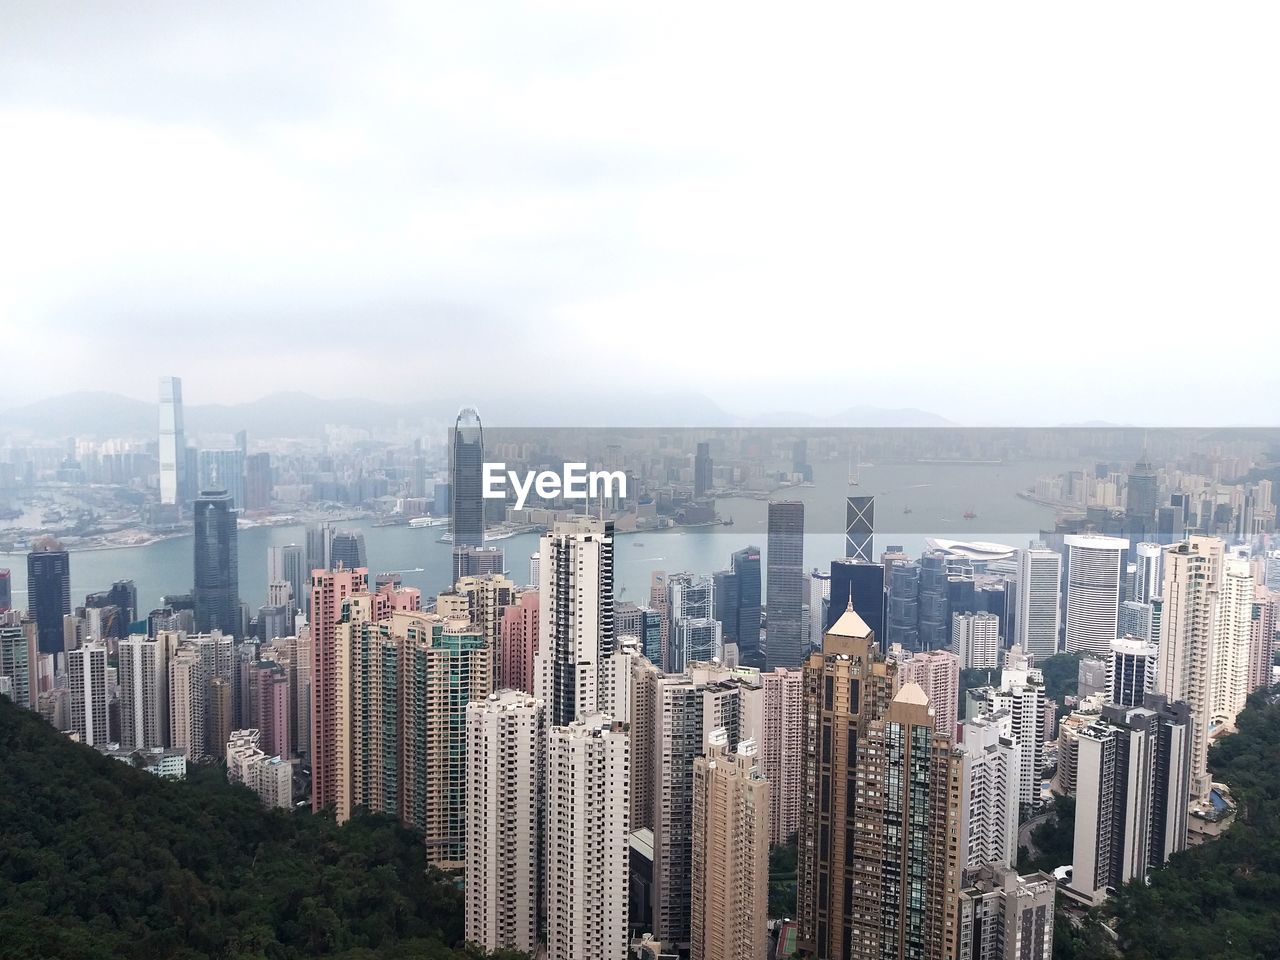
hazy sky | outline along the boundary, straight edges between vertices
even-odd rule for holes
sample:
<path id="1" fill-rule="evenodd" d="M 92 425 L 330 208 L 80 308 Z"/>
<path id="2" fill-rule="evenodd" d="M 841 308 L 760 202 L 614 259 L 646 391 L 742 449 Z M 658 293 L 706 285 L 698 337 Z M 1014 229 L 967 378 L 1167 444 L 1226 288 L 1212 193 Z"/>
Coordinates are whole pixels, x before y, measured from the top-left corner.
<path id="1" fill-rule="evenodd" d="M 478 385 L 511 395 L 573 380 L 607 404 L 607 390 L 699 390 L 733 411 L 836 409 L 862 404 L 923 407 L 965 423 L 1107 420 L 1154 423 L 1274 422 L 1280 385 L 1280 69 L 1277 4 L 1081 3 L 807 4 L 623 3 L 79 3 L 9 0 L 0 9 L 0 407 L 74 389 L 109 389 L 151 399 L 159 373 L 182 374 L 189 402 L 239 401 L 282 388 L 400 400 Z"/>

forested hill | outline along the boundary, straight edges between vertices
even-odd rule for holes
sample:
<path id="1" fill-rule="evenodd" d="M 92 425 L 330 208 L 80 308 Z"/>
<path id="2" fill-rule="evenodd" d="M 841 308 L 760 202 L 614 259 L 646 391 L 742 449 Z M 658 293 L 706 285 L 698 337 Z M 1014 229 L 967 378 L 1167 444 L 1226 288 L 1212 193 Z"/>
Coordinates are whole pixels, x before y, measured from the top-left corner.
<path id="1" fill-rule="evenodd" d="M 421 839 L 385 817 L 360 816 L 340 828 L 327 818 L 265 810 L 247 789 L 227 786 L 217 769 L 194 769 L 191 782 L 167 782 L 70 741 L 29 712 L 0 697 L 0 954 L 8 960 L 100 960 L 106 958 L 273 960 L 330 956 L 344 960 L 471 960 L 481 955 L 458 947 L 462 937 L 462 896 L 454 884 L 426 869 Z"/>
<path id="2" fill-rule="evenodd" d="M 1237 820 L 1222 837 L 1174 856 L 1163 869 L 1153 871 L 1149 884 L 1129 883 L 1114 901 L 1123 953 L 1127 960 L 1272 960 L 1280 956 L 1280 705 L 1275 694 L 1255 693 L 1237 721 L 1238 733 L 1221 738 L 1210 750 L 1209 763 L 1215 779 L 1229 784 L 1238 807 Z"/>

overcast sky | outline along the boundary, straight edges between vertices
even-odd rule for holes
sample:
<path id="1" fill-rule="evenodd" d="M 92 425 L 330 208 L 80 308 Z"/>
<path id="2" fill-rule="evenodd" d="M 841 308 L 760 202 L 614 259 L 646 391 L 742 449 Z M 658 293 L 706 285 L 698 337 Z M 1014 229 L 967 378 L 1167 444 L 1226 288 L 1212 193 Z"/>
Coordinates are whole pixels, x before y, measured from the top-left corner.
<path id="1" fill-rule="evenodd" d="M 240 401 L 282 388 L 400 400 L 484 384 L 484 391 L 577 391 L 699 390 L 733 412 L 916 406 L 965 422 L 1274 423 L 1280 384 L 1280 69 L 1277 4 L 1015 3 L 878 4 L 606 3 L 81 3 L 9 0 L 0 7 L 0 407 L 75 389 L 108 389 L 152 399 L 159 373 L 183 375 L 188 403 Z"/>

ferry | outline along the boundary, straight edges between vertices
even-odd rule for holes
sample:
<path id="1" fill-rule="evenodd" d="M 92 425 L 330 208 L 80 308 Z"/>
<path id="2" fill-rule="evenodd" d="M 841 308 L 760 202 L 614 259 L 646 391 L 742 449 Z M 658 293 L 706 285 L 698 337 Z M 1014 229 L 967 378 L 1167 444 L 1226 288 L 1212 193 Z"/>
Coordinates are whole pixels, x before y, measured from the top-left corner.
<path id="1" fill-rule="evenodd" d="M 409 520 L 408 527 L 417 529 L 437 526 L 447 524 L 450 518 L 444 517 L 417 517 Z"/>

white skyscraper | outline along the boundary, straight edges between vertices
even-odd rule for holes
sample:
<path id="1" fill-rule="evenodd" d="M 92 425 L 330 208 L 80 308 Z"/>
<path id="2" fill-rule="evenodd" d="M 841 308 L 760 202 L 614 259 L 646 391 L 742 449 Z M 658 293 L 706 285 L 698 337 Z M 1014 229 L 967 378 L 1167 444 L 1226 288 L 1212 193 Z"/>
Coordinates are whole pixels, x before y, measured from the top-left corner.
<path id="1" fill-rule="evenodd" d="M 627 733 L 608 716 L 596 714 L 550 730 L 548 735 L 545 880 L 547 907 L 547 960 L 625 960 L 627 949 L 629 862 L 629 755 Z"/>
<path id="2" fill-rule="evenodd" d="M 556 523 L 552 531 L 541 536 L 539 572 L 539 645 L 535 660 L 535 691 L 546 705 L 549 726 L 565 726 L 575 719 L 597 713 L 600 660 L 614 651 L 613 546 L 612 524 L 589 517 L 581 517 Z"/>
<path id="3" fill-rule="evenodd" d="M 1135 591 L 1132 599 L 1139 603 L 1148 604 L 1153 597 L 1158 597 L 1162 588 L 1162 563 L 1163 549 L 1160 544 L 1145 542 L 1137 544 L 1135 552 L 1136 560 Z"/>
<path id="4" fill-rule="evenodd" d="M 186 472 L 186 446 L 183 422 L 181 379 L 177 377 L 161 377 L 159 384 L 159 465 L 160 503 L 168 505 L 177 505 L 188 495 Z"/>
<path id="5" fill-rule="evenodd" d="M 1061 555 L 1053 550 L 1031 548 L 1018 551 L 1017 606 L 1012 642 L 1037 658 L 1043 658 L 1054 655 L 1057 651 L 1060 626 Z"/>
<path id="6" fill-rule="evenodd" d="M 72 727 L 81 742 L 92 745 L 109 743 L 109 725 L 108 721 L 110 692 L 108 679 L 107 646 L 100 642 L 89 642 L 67 653 Z"/>
<path id="7" fill-rule="evenodd" d="M 1123 558 L 1129 542 L 1121 538 L 1092 535 L 1070 535 L 1063 538 L 1067 548 L 1066 651 L 1071 652 L 1088 652 L 1104 657 L 1109 653 L 1111 641 L 1117 637 L 1119 608 L 1124 567 Z"/>
<path id="8" fill-rule="evenodd" d="M 1208 736 L 1212 713 L 1215 610 L 1224 550 L 1223 541 L 1215 537 L 1194 536 L 1167 549 L 1164 560 L 1162 635 L 1159 651 L 1156 690 L 1168 700 L 1185 702 L 1189 710 L 1191 735 L 1190 780 L 1192 794 L 1199 799 L 1207 800 L 1211 783 L 1207 768 Z"/>
<path id="9" fill-rule="evenodd" d="M 465 939 L 490 951 L 508 948 L 533 954 L 538 947 L 542 873 L 541 821 L 546 772 L 546 736 L 544 704 L 525 692 L 506 690 L 467 705 L 467 765 L 466 788 L 467 838 L 465 876 Z"/>
<path id="10" fill-rule="evenodd" d="M 176 635 L 163 630 L 154 640 L 145 635 L 132 635 L 119 642 L 118 658 L 120 693 L 120 744 L 128 749 L 145 749 L 168 746 L 170 742 L 169 713 L 169 661 L 176 646 Z"/>
<path id="11" fill-rule="evenodd" d="M 1127 706 L 1142 706 L 1145 695 L 1154 691 L 1158 651 L 1158 647 L 1144 638 L 1132 636 L 1124 636 L 1113 641 L 1108 662 L 1108 691 L 1107 702 Z"/>
<path id="12" fill-rule="evenodd" d="M 667 673 L 681 673 L 689 663 L 723 659 L 722 636 L 722 623 L 714 618 L 715 602 L 713 577 L 685 573 L 671 574 L 667 581 L 669 620 L 669 638 L 663 668 Z"/>
<path id="13" fill-rule="evenodd" d="M 961 841 L 967 845 L 964 862 L 967 867 L 977 867 L 991 862 L 1011 866 L 1017 861 L 1017 838 L 1021 795 L 1019 751 L 1012 737 L 1009 711 L 1001 710 L 989 716 L 976 718 L 963 724 L 962 744 L 962 800 Z"/>
<path id="14" fill-rule="evenodd" d="M 999 617 L 993 613 L 981 612 L 968 614 L 954 613 L 952 620 L 952 652 L 959 660 L 961 669 L 994 670 L 998 665 L 999 643 Z"/>
<path id="15" fill-rule="evenodd" d="M 1212 675 L 1212 692 L 1209 717 L 1212 728 L 1224 727 L 1234 729 L 1236 718 L 1244 708 L 1249 689 L 1248 682 L 1252 624 L 1255 596 L 1255 583 L 1249 560 L 1241 557 L 1227 557 L 1223 563 L 1213 630 Z"/>

